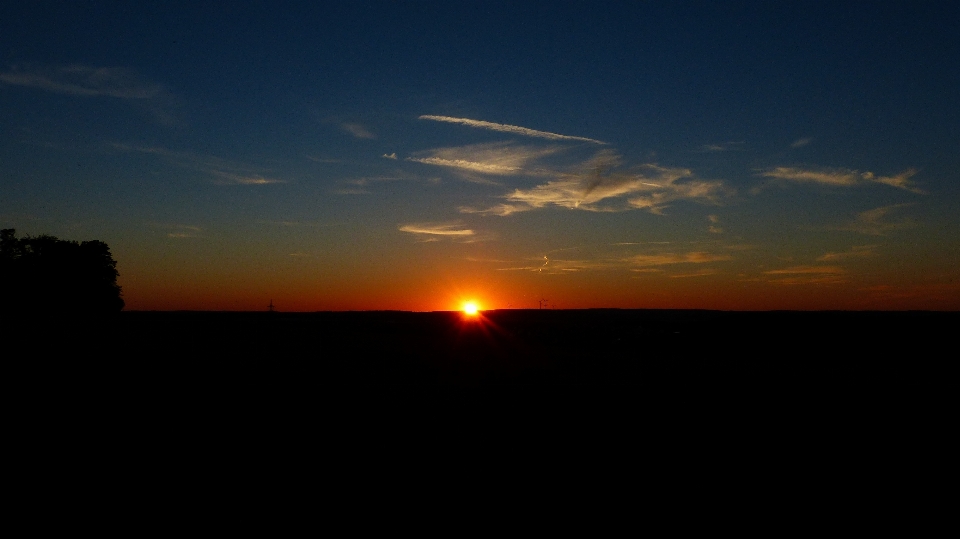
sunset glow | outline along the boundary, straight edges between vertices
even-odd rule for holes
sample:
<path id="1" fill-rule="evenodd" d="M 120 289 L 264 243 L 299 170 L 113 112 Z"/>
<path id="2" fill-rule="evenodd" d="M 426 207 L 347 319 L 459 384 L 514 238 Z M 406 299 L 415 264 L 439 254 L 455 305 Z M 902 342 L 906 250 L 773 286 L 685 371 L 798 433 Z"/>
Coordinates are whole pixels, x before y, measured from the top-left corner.
<path id="1" fill-rule="evenodd" d="M 262 311 L 272 302 L 280 312 L 397 310 L 479 314 L 470 328 L 500 310 L 583 309 L 851 310 L 960 310 L 960 38 L 960 2 L 848 2 L 696 2 L 450 2 L 365 2 L 179 3 L 54 2 L 4 2 L 0 14 L 0 229 L 110 245 L 127 310 Z"/>

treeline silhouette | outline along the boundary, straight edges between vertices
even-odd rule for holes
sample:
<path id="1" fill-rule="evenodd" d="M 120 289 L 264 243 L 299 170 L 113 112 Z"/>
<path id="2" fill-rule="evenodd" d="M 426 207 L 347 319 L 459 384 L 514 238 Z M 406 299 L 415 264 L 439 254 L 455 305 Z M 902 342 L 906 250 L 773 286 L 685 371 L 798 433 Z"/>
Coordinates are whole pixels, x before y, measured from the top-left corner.
<path id="1" fill-rule="evenodd" d="M 0 232 L 0 307 L 5 315 L 30 314 L 102 314 L 115 313 L 123 309 L 125 303 L 121 297 L 121 287 L 117 284 L 118 270 L 107 244 L 97 240 L 81 242 L 62 240 L 50 235 L 16 237 L 16 229 L 5 229 Z"/>

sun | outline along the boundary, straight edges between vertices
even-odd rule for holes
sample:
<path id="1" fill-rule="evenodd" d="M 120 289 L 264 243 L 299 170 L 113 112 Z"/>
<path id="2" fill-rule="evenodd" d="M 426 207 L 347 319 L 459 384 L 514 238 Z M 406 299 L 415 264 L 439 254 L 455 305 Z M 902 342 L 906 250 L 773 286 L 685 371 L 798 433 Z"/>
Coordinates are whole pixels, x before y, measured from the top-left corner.
<path id="1" fill-rule="evenodd" d="M 474 302 L 466 302 L 463 306 L 463 312 L 468 315 L 472 316 L 477 314 L 479 309 L 478 305 Z"/>

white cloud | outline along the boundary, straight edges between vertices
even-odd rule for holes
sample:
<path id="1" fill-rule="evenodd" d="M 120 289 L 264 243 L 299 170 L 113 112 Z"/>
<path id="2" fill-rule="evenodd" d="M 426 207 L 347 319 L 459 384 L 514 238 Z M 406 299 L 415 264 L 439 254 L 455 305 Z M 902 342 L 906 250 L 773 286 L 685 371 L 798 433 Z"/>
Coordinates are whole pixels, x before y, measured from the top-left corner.
<path id="1" fill-rule="evenodd" d="M 712 224 L 708 228 L 709 232 L 716 234 L 720 234 L 723 233 L 723 228 L 718 225 L 720 220 L 718 215 L 708 215 L 708 219 Z"/>
<path id="2" fill-rule="evenodd" d="M 115 149 L 126 152 L 135 152 L 159 156 L 171 164 L 176 166 L 198 171 L 211 175 L 215 178 L 214 183 L 220 185 L 262 185 L 282 183 L 287 183 L 284 180 L 269 178 L 259 174 L 257 169 L 251 166 L 226 160 L 213 156 L 196 154 L 189 152 L 182 152 L 170 150 L 160 147 L 141 147 L 115 143 L 110 146 Z"/>
<path id="3" fill-rule="evenodd" d="M 649 255 L 645 254 L 637 255 L 628 258 L 626 261 L 634 266 L 643 267 L 693 263 L 694 264 L 733 260 L 730 255 L 721 255 L 704 252 L 688 252 L 686 253 L 665 253 Z"/>
<path id="4" fill-rule="evenodd" d="M 178 104 L 176 98 L 164 86 L 141 79 L 133 70 L 116 67 L 94 67 L 77 64 L 54 66 L 13 66 L 8 71 L 0 72 L 0 83 L 31 88 L 35 88 L 54 93 L 86 97 L 111 97 L 121 99 L 144 108 L 160 123 L 170 125 L 178 123 L 175 112 Z"/>
<path id="5" fill-rule="evenodd" d="M 789 275 L 806 274 L 828 274 L 835 275 L 844 273 L 844 269 L 837 266 L 815 266 L 806 265 L 802 266 L 798 266 L 777 270 L 772 270 L 764 272 L 766 274 L 776 275 L 785 274 Z"/>
<path id="6" fill-rule="evenodd" d="M 815 266 L 805 265 L 763 272 L 768 275 L 787 276 L 776 279 L 770 279 L 768 282 L 772 284 L 793 286 L 796 285 L 808 285 L 837 284 L 845 282 L 843 275 L 846 271 L 842 268 L 837 266 Z"/>
<path id="7" fill-rule="evenodd" d="M 888 215 L 903 207 L 910 206 L 913 204 L 899 204 L 895 205 L 885 206 L 858 213 L 855 221 L 847 225 L 837 228 L 841 230 L 851 231 L 869 235 L 874 235 L 878 236 L 890 231 L 911 228 L 915 226 L 913 222 L 907 219 L 894 222 L 887 221 Z"/>
<path id="8" fill-rule="evenodd" d="M 922 190 L 914 186 L 909 179 L 916 174 L 916 170 L 911 169 L 894 176 L 878 176 L 871 172 L 860 172 L 856 170 L 844 169 L 807 169 L 795 167 L 777 167 L 758 174 L 765 177 L 796 182 L 814 183 L 837 186 L 853 186 L 868 183 L 880 183 L 919 194 L 925 194 Z"/>
<path id="9" fill-rule="evenodd" d="M 536 130 L 518 126 L 503 124 L 471 119 L 432 115 L 420 115 L 419 119 L 459 124 L 471 127 L 515 134 L 552 140 L 565 140 L 589 142 L 599 144 L 607 144 L 601 141 L 584 137 L 572 136 Z"/>
<path id="10" fill-rule="evenodd" d="M 744 147 L 744 141 L 731 141 L 729 142 L 710 144 L 706 144 L 700 147 L 701 152 L 715 153 L 719 152 L 736 151 L 741 151 Z"/>
<path id="11" fill-rule="evenodd" d="M 485 209 L 461 208 L 461 212 L 503 215 L 553 206 L 599 212 L 623 211 L 631 208 L 648 210 L 659 215 L 672 201 L 689 200 L 701 203 L 714 204 L 732 191 L 721 182 L 692 179 L 693 174 L 689 169 L 669 168 L 652 165 L 642 165 L 640 173 L 628 174 L 620 173 L 603 175 L 599 168 L 578 173 L 556 173 L 560 178 L 529 189 L 516 189 L 511 193 L 501 196 L 508 202 Z"/>
<path id="12" fill-rule="evenodd" d="M 718 273 L 718 271 L 714 269 L 704 269 L 695 272 L 680 274 L 670 275 L 671 278 L 681 278 L 700 277 L 705 276 L 714 275 Z"/>
<path id="13" fill-rule="evenodd" d="M 385 158 L 395 160 L 397 159 L 397 155 L 394 151 L 394 153 L 388 154 L 383 154 L 382 157 Z"/>
<path id="14" fill-rule="evenodd" d="M 861 246 L 853 246 L 850 250 L 841 252 L 829 252 L 815 259 L 819 262 L 828 262 L 853 258 L 865 258 L 874 256 L 877 245 L 865 245 Z"/>
<path id="15" fill-rule="evenodd" d="M 798 148 L 806 146 L 811 143 L 813 139 L 809 137 L 805 137 L 797 140 L 791 144 L 791 148 Z"/>
<path id="16" fill-rule="evenodd" d="M 419 152 L 406 160 L 431 165 L 449 167 L 466 171 L 499 176 L 529 174 L 535 174 L 538 172 L 527 168 L 528 164 L 538 159 L 557 152 L 561 149 L 555 146 L 543 147 L 520 146 L 507 143 L 485 143 L 458 147 L 440 148 L 423 152 Z"/>
<path id="17" fill-rule="evenodd" d="M 37 88 L 56 93 L 83 96 L 108 96 L 126 99 L 152 99 L 165 92 L 162 86 L 143 82 L 130 70 L 121 68 L 97 68 L 74 64 L 74 65 L 23 69 L 16 67 L 6 72 L 0 72 L 0 82 L 13 85 Z"/>
<path id="18" fill-rule="evenodd" d="M 411 223 L 413 224 L 399 225 L 398 230 L 408 233 L 435 236 L 458 237 L 472 236 L 476 234 L 473 230 L 464 228 L 460 223 Z"/>
<path id="19" fill-rule="evenodd" d="M 251 176 L 241 175 L 223 171 L 215 170 L 210 170 L 209 172 L 220 179 L 214 182 L 221 185 L 229 185 L 233 184 L 240 185 L 263 185 L 281 183 L 286 183 L 284 180 L 272 179 L 256 175 Z"/>
<path id="20" fill-rule="evenodd" d="M 375 139 L 376 135 L 371 132 L 364 126 L 358 123 L 344 123 L 340 125 L 342 129 L 357 138 L 366 139 Z"/>

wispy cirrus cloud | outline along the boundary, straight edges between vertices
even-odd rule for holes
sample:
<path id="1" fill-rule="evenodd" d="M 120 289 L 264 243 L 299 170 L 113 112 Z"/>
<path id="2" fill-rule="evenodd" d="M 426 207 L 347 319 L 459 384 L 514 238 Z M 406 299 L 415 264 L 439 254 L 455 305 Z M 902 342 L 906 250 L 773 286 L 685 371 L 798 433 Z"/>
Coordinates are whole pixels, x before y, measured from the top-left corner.
<path id="1" fill-rule="evenodd" d="M 54 93 L 86 97 L 111 97 L 139 103 L 146 107 L 159 122 L 166 124 L 178 123 L 175 116 L 176 100 L 170 92 L 162 85 L 145 81 L 132 70 L 118 67 L 95 67 L 78 64 L 47 66 L 12 66 L 9 70 L 0 72 L 0 83 L 11 85 L 38 89 Z"/>
<path id="2" fill-rule="evenodd" d="M 421 223 L 412 223 L 399 225 L 397 230 L 421 236 L 421 241 L 438 241 L 439 239 L 468 240 L 473 239 L 477 235 L 475 231 L 465 227 L 462 223 L 458 222 L 437 223 L 435 222 L 425 222 Z"/>
<path id="3" fill-rule="evenodd" d="M 81 96 L 107 96 L 125 99 L 151 99 L 165 91 L 161 85 L 142 82 L 133 71 L 122 68 L 93 67 L 76 64 L 63 66 L 33 67 L 14 66 L 8 71 L 0 72 L 0 82 L 13 85 L 36 88 L 56 93 Z"/>
<path id="4" fill-rule="evenodd" d="M 650 164 L 639 167 L 640 172 L 632 174 L 620 173 L 604 174 L 594 171 L 571 174 L 560 174 L 560 178 L 529 189 L 516 189 L 511 193 L 502 196 L 507 202 L 485 209 L 461 208 L 462 212 L 491 214 L 504 216 L 513 213 L 553 206 L 599 212 L 620 211 L 631 209 L 643 209 L 659 215 L 672 201 L 687 200 L 714 205 L 723 197 L 733 192 L 723 182 L 693 179 L 693 173 L 687 169 L 662 167 Z"/>
<path id="5" fill-rule="evenodd" d="M 783 285 L 804 285 L 837 284 L 845 282 L 844 274 L 846 270 L 837 266 L 818 266 L 804 265 L 775 270 L 771 270 L 763 273 L 767 275 L 786 276 L 775 279 L 770 279 L 768 282 L 772 284 Z"/>
<path id="6" fill-rule="evenodd" d="M 723 228 L 719 224 L 720 220 L 719 216 L 715 215 L 708 215 L 707 217 L 711 224 L 708 228 L 709 232 L 716 234 L 720 234 L 723 233 Z"/>
<path id="7" fill-rule="evenodd" d="M 670 278 L 683 278 L 700 277 L 714 275 L 719 274 L 718 270 L 712 269 L 704 269 L 693 272 L 678 274 L 670 275 Z"/>
<path id="8" fill-rule="evenodd" d="M 342 123 L 339 127 L 356 138 L 365 139 L 375 139 L 376 135 L 367 129 L 364 125 L 357 123 Z"/>
<path id="9" fill-rule="evenodd" d="M 180 224 L 148 223 L 146 224 L 152 228 L 158 228 L 164 230 L 169 230 L 166 235 L 168 238 L 179 239 L 194 238 L 199 237 L 203 229 L 199 226 Z"/>
<path id="10" fill-rule="evenodd" d="M 872 183 L 880 183 L 919 194 L 926 194 L 923 190 L 916 187 L 910 180 L 918 171 L 910 169 L 893 176 L 878 176 L 872 172 L 861 172 L 849 169 L 827 168 L 818 169 L 793 167 L 777 167 L 758 173 L 764 177 L 802 183 L 814 183 L 824 185 L 847 187 Z"/>
<path id="11" fill-rule="evenodd" d="M 903 219 L 892 222 L 888 220 L 888 215 L 904 207 L 912 206 L 914 204 L 908 203 L 903 204 L 889 205 L 858 213 L 854 222 L 848 224 L 837 228 L 839 230 L 852 231 L 868 235 L 881 236 L 891 231 L 912 228 L 916 226 L 914 222 L 908 219 Z"/>
<path id="12" fill-rule="evenodd" d="M 115 150 L 153 155 L 160 157 L 171 165 L 202 172 L 212 177 L 212 183 L 219 185 L 262 185 L 286 183 L 286 180 L 266 177 L 260 173 L 255 167 L 222 159 L 214 156 L 196 154 L 189 152 L 175 151 L 160 147 L 137 146 L 115 143 L 109 146 Z"/>
<path id="13" fill-rule="evenodd" d="M 800 148 L 809 145 L 814 139 L 810 137 L 804 137 L 795 141 L 791 144 L 791 148 Z"/>
<path id="14" fill-rule="evenodd" d="M 735 151 L 740 151 L 744 149 L 744 141 L 727 141 L 729 142 L 706 144 L 699 148 L 699 152 L 713 153 Z"/>
<path id="15" fill-rule="evenodd" d="M 286 183 L 286 181 L 277 179 L 267 178 L 257 175 L 245 175 L 228 172 L 220 170 L 207 170 L 218 179 L 213 182 L 219 185 L 263 185 L 281 183 Z"/>
<path id="16" fill-rule="evenodd" d="M 440 148 L 417 153 L 405 160 L 430 165 L 448 167 L 465 171 L 497 176 L 538 174 L 537 170 L 529 168 L 529 164 L 543 157 L 556 153 L 563 148 L 555 146 L 539 147 L 516 145 L 506 142 L 468 145 L 458 147 Z"/>
<path id="17" fill-rule="evenodd" d="M 577 141 L 588 142 L 598 144 L 606 144 L 605 142 L 594 139 L 583 137 L 566 135 L 536 130 L 518 126 L 463 118 L 433 115 L 421 115 L 418 119 L 458 124 L 476 128 L 508 133 L 551 140 Z"/>
<path id="18" fill-rule="evenodd" d="M 764 271 L 765 274 L 775 275 L 790 274 L 788 275 L 805 274 L 843 274 L 844 272 L 843 268 L 836 266 L 820 266 L 802 265 L 776 270 Z"/>
<path id="19" fill-rule="evenodd" d="M 828 252 L 816 259 L 819 262 L 829 262 L 848 259 L 865 258 L 875 256 L 876 252 L 875 251 L 877 245 L 864 245 L 860 246 L 853 246 L 849 251 L 833 252 Z"/>
<path id="20" fill-rule="evenodd" d="M 732 260 L 732 256 L 699 251 L 678 253 L 641 254 L 626 258 L 626 262 L 634 266 L 643 267 L 660 266 L 678 264 L 697 264 Z"/>

